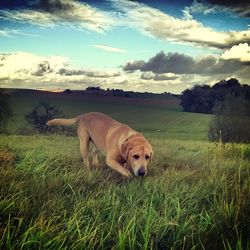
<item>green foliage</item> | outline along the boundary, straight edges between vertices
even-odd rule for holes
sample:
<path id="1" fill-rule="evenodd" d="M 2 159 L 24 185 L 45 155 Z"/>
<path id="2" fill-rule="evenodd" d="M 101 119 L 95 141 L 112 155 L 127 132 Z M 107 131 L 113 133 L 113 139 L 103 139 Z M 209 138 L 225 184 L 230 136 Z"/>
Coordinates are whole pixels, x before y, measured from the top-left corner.
<path id="1" fill-rule="evenodd" d="M 37 131 L 41 133 L 52 131 L 53 128 L 51 128 L 46 125 L 47 121 L 52 119 L 58 117 L 62 116 L 62 112 L 61 112 L 53 106 L 45 102 L 42 102 L 37 106 L 29 113 L 25 115 L 25 118 L 28 123 L 29 124 Z"/>
<path id="2" fill-rule="evenodd" d="M 192 88 L 193 89 L 188 89 L 183 92 L 181 96 L 181 103 L 180 103 L 183 108 L 184 111 L 188 112 L 207 113 L 205 114 L 210 114 L 214 104 L 214 96 L 209 86 L 206 85 L 202 86 L 197 85 Z"/>
<path id="3" fill-rule="evenodd" d="M 12 115 L 12 111 L 9 102 L 9 96 L 0 89 L 0 133 L 6 132 L 6 127 L 8 120 L 11 116 Z"/>
<path id="4" fill-rule="evenodd" d="M 214 112 L 214 116 L 211 121 L 209 129 L 208 136 L 211 141 L 217 141 L 221 140 L 223 142 L 241 142 L 250 143 L 250 132 L 249 128 L 250 124 L 250 99 L 243 98 L 242 96 L 236 96 L 232 94 L 228 94 L 223 102 L 219 102 L 215 107 Z"/>
<path id="5" fill-rule="evenodd" d="M 217 103 L 223 101 L 228 93 L 229 93 L 249 99 L 250 99 L 250 86 L 246 85 L 240 85 L 237 79 L 232 78 L 228 80 L 223 80 L 215 84 L 211 87 L 207 85 L 197 85 L 193 87 L 182 92 L 181 99 L 181 105 L 184 111 L 189 112 L 193 112 L 211 114 L 213 110 Z"/>
<path id="6" fill-rule="evenodd" d="M 52 136 L 0 136 L 0 165 L 1 169 L 0 182 L 0 249 L 161 249 L 249 249 L 250 245 L 249 236 L 250 229 L 249 218 L 250 182 L 249 145 L 215 144 L 204 142 L 173 140 L 166 140 L 149 138 L 155 150 L 155 156 L 147 177 L 141 179 L 135 178 L 129 181 L 124 179 L 105 166 L 105 162 L 102 157 L 101 167 L 90 171 L 82 165 L 78 142 L 74 137 Z"/>

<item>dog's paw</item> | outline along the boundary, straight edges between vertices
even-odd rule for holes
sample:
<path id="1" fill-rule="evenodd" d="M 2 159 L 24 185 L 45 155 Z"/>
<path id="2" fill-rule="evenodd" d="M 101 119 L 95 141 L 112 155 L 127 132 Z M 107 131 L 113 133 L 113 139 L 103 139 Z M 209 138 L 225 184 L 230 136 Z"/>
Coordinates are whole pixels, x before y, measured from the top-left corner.
<path id="1" fill-rule="evenodd" d="M 133 176 L 126 168 L 123 175 L 127 178 L 129 179 L 133 178 Z"/>

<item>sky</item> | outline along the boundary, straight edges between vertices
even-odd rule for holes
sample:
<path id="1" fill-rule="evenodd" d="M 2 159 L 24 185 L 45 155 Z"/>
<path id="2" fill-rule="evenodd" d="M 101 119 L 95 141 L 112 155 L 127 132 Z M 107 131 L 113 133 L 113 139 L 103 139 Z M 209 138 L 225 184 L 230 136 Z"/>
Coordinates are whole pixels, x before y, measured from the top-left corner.
<path id="1" fill-rule="evenodd" d="M 10 88 L 55 89 L 84 89 L 89 86 L 98 86 L 105 89 L 110 88 L 157 93 L 170 92 L 178 94 L 184 90 L 198 84 L 206 84 L 211 85 L 223 79 L 236 78 L 243 84 L 250 84 L 250 6 L 249 1 L 217 0 L 185 0 L 181 1 L 159 0 L 154 1 L 146 0 L 131 1 L 127 0 L 88 0 L 84 1 L 76 0 L 17 0 L 15 1 L 1 1 L 0 6 L 0 87 Z"/>

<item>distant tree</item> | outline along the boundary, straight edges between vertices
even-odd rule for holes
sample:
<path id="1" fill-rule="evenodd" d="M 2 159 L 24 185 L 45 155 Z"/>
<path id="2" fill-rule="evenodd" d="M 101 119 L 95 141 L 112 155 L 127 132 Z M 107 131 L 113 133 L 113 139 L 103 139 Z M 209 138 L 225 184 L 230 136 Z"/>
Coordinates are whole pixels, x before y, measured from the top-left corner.
<path id="1" fill-rule="evenodd" d="M 182 92 L 180 105 L 182 106 L 183 110 L 183 111 L 187 112 L 191 112 L 191 109 L 194 102 L 193 99 L 194 97 L 192 89 L 187 89 Z"/>
<path id="2" fill-rule="evenodd" d="M 237 79 L 232 78 L 228 80 L 221 80 L 220 82 L 216 83 L 211 87 L 207 85 L 196 85 L 190 89 L 184 90 L 181 95 L 181 101 L 180 105 L 183 107 L 183 111 L 189 112 L 208 113 L 212 113 L 214 108 L 218 102 L 223 102 L 227 94 L 231 93 L 236 96 L 241 96 L 245 98 L 250 98 L 250 86 L 246 85 L 241 85 Z"/>
<path id="3" fill-rule="evenodd" d="M 11 117 L 12 113 L 12 111 L 10 107 L 9 100 L 9 95 L 5 94 L 0 88 L 0 133 L 6 132 L 6 127 L 8 119 Z"/>
<path id="4" fill-rule="evenodd" d="M 234 78 L 232 78 L 228 80 L 222 80 L 219 82 L 214 84 L 212 88 L 215 89 L 224 89 L 233 88 L 237 88 L 241 87 L 241 86 L 238 80 Z"/>
<path id="5" fill-rule="evenodd" d="M 37 131 L 41 133 L 50 132 L 53 130 L 53 127 L 48 127 L 46 124 L 48 120 L 55 118 L 59 116 L 62 116 L 62 112 L 61 112 L 56 108 L 47 103 L 43 102 L 42 102 L 37 106 L 29 113 L 25 115 L 25 118 L 28 123 L 29 124 Z"/>
<path id="6" fill-rule="evenodd" d="M 68 89 L 66 89 L 62 92 L 65 93 L 72 93 L 72 90 Z"/>
<path id="7" fill-rule="evenodd" d="M 181 103 L 180 103 L 183 108 L 184 111 L 189 112 L 209 113 L 211 113 L 214 105 L 214 101 L 211 97 L 210 87 L 208 85 L 204 85 L 200 86 L 201 85 L 197 85 L 192 88 L 193 89 L 188 89 L 183 92 L 181 98 Z"/>
<path id="8" fill-rule="evenodd" d="M 111 92 L 113 96 L 118 96 L 127 97 L 126 94 L 126 92 L 121 89 L 112 89 Z"/>
<path id="9" fill-rule="evenodd" d="M 226 97 L 223 102 L 218 102 L 214 109 L 214 116 L 211 121 L 208 133 L 208 136 L 211 141 L 234 142 L 239 142 L 250 143 L 250 129 L 249 131 L 250 123 L 250 100 L 242 96 L 236 96 L 235 94 L 229 93 Z"/>
<path id="10" fill-rule="evenodd" d="M 88 87 L 87 86 L 86 90 L 95 90 L 97 91 L 104 90 L 98 86 L 96 87 L 90 87 L 92 86 Z"/>

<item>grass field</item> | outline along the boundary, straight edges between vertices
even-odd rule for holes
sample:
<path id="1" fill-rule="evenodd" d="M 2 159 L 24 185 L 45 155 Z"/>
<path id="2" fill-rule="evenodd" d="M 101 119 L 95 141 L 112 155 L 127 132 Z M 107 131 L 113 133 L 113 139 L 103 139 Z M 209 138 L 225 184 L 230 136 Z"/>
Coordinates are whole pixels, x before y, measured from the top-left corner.
<path id="1" fill-rule="evenodd" d="M 19 92 L 11 96 L 11 101 L 14 115 L 12 119 L 9 123 L 8 129 L 13 133 L 19 133 L 22 129 L 28 127 L 24 119 L 24 115 L 30 112 L 39 102 L 43 101 L 53 105 L 64 113 L 66 117 L 70 118 L 77 115 L 88 112 L 93 111 L 103 112 L 122 122 L 128 124 L 133 128 L 154 137 L 169 139 L 169 138 L 176 139 L 207 140 L 207 127 L 211 116 L 202 114 L 181 112 L 181 108 L 178 104 L 179 100 L 177 99 L 170 98 L 151 100 L 146 105 L 144 99 L 133 100 L 133 98 L 117 97 L 109 97 L 87 96 L 67 94 L 61 94 L 37 92 L 32 93 L 24 91 L 20 93 Z"/>
<path id="2" fill-rule="evenodd" d="M 102 163 L 100 168 L 88 170 L 82 164 L 77 138 L 60 135 L 33 135 L 29 136 L 15 135 L 25 124 L 23 117 L 39 99 L 35 96 L 25 97 L 19 96 L 11 98 L 15 115 L 9 126 L 13 134 L 0 136 L 0 249 L 250 249 L 250 219 L 250 145 L 214 144 L 206 141 L 206 131 L 210 117 L 205 115 L 182 113 L 178 105 L 141 104 L 98 102 L 94 100 L 85 100 L 75 103 L 71 100 L 50 97 L 46 96 L 46 101 L 51 101 L 68 116 L 94 110 L 107 113 L 143 132 L 153 146 L 155 155 L 147 177 L 126 180 L 105 166 L 104 157 L 100 158 Z"/>

